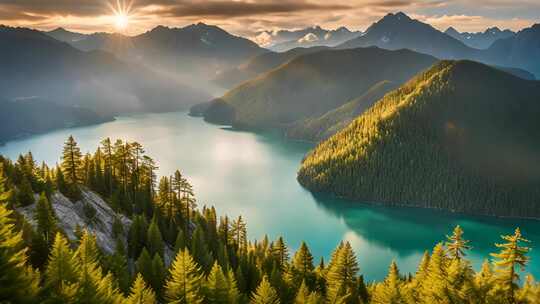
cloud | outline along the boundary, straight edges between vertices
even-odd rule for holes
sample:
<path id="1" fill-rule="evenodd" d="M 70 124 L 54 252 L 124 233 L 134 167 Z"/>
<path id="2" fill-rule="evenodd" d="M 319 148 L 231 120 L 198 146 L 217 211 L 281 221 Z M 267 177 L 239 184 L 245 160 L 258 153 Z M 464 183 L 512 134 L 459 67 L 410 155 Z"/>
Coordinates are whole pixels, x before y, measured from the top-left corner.
<path id="1" fill-rule="evenodd" d="M 111 6 L 116 6 L 118 1 L 125 7 L 129 7 L 130 23 L 128 34 L 135 35 L 146 31 L 158 25 L 179 27 L 200 21 L 217 25 L 235 34 L 253 38 L 262 44 L 268 43 L 268 37 L 255 37 L 264 30 L 287 29 L 297 29 L 317 24 L 329 29 L 333 29 L 344 26 L 357 30 L 364 30 L 372 23 L 391 12 L 403 11 L 414 16 L 419 16 L 421 20 L 442 29 L 447 26 L 452 25 L 461 30 L 472 31 L 482 30 L 490 26 L 496 25 L 500 27 L 516 29 L 530 25 L 540 10 L 540 1 L 535 0 L 351 0 L 158 0 L 0 0 L 0 23 L 44 29 L 50 29 L 60 26 L 85 32 L 102 31 L 115 31 L 113 14 Z"/>
<path id="2" fill-rule="evenodd" d="M 342 10 L 351 9 L 350 5 L 342 4 L 321 4 L 305 1 L 258 1 L 254 2 L 240 1 L 180 1 L 164 7 L 163 12 L 169 16 L 181 17 L 194 16 L 200 17 L 209 16 L 232 17 L 260 15 L 264 15 L 280 13 L 291 13 L 312 11 L 333 10 Z"/>
<path id="3" fill-rule="evenodd" d="M 299 43 L 304 44 L 312 43 L 318 41 L 319 39 L 316 35 L 312 33 L 308 33 L 303 37 L 298 40 Z"/>
<path id="4" fill-rule="evenodd" d="M 414 17 L 443 31 L 451 26 L 461 31 L 478 32 L 483 31 L 488 27 L 496 26 L 502 29 L 511 29 L 516 31 L 526 27 L 528 27 L 535 23 L 535 20 L 518 18 L 504 19 L 494 19 L 476 15 L 452 15 L 430 16 L 419 16 L 415 15 Z"/>

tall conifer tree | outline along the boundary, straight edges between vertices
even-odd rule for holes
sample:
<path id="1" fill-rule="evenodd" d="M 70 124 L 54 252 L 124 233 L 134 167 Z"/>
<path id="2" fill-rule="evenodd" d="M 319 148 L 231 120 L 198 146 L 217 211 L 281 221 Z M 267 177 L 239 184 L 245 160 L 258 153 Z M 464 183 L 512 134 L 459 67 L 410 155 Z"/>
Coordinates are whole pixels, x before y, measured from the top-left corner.
<path id="1" fill-rule="evenodd" d="M 156 296 L 154 291 L 148 287 L 143 278 L 141 274 L 137 274 L 136 278 L 131 288 L 130 293 L 125 303 L 128 304 L 157 304 Z"/>
<path id="2" fill-rule="evenodd" d="M 186 248 L 178 253 L 170 269 L 170 277 L 165 286 L 165 298 L 167 303 L 194 304 L 203 303 L 204 299 L 203 294 L 201 289 L 203 278 L 199 267 L 194 260 Z"/>

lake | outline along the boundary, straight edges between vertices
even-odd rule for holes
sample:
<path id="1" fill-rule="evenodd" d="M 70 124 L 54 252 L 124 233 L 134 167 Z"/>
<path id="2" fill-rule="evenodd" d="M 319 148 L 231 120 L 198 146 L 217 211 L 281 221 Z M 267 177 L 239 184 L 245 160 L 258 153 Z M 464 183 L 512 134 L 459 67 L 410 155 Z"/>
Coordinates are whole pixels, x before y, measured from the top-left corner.
<path id="1" fill-rule="evenodd" d="M 521 227 L 523 235 L 532 241 L 531 263 L 527 270 L 540 278 L 540 221 L 533 221 L 466 216 L 437 211 L 420 209 L 375 207 L 356 202 L 348 202 L 332 198 L 316 197 L 301 187 L 296 180 L 296 174 L 303 156 L 312 147 L 308 144 L 288 141 L 275 134 L 260 134 L 237 131 L 228 128 L 205 123 L 202 119 L 191 117 L 184 113 L 167 113 L 163 114 L 144 114 L 119 117 L 116 121 L 99 125 L 58 131 L 10 142 L 0 148 L 0 153 L 14 159 L 21 153 L 32 151 L 37 161 L 44 161 L 51 165 L 58 162 L 63 143 L 69 135 L 73 135 L 83 151 L 95 151 L 101 139 L 108 137 L 140 142 L 160 166 L 159 175 L 169 175 L 178 168 L 187 176 L 194 186 L 199 205 L 214 205 L 220 214 L 227 214 L 232 217 L 241 215 L 247 220 L 250 239 L 260 239 L 267 233 L 272 240 L 278 236 L 284 236 L 292 252 L 305 240 L 318 261 L 321 256 L 327 258 L 340 240 L 349 240 L 356 251 L 361 272 L 369 280 L 379 280 L 385 277 L 390 262 L 395 259 L 402 272 L 414 272 L 421 255 L 449 235 L 455 225 L 461 225 L 474 248 L 469 255 L 476 267 L 496 249 L 494 243 L 500 240 L 499 235 L 512 233 L 515 227 Z"/>

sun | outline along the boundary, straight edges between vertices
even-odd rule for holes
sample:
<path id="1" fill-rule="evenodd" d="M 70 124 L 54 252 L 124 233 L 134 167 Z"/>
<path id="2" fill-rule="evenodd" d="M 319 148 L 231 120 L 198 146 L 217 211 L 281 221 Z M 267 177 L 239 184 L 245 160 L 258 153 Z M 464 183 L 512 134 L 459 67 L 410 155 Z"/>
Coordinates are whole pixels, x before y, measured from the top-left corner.
<path id="1" fill-rule="evenodd" d="M 113 2 L 109 2 L 108 5 L 113 17 L 114 27 L 119 31 L 125 31 L 128 27 L 130 23 L 130 19 L 132 15 L 132 7 L 133 3 L 132 0 L 110 0 Z"/>
<path id="2" fill-rule="evenodd" d="M 115 17 L 115 27 L 119 30 L 126 30 L 129 24 L 129 16 L 126 14 L 116 14 Z"/>

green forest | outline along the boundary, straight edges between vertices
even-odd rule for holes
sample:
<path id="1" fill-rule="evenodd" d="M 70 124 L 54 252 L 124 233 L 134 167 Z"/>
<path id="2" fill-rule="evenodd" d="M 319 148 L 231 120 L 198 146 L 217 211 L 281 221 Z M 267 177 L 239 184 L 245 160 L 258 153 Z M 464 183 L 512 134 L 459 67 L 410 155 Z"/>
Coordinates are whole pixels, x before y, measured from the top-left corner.
<path id="1" fill-rule="evenodd" d="M 333 303 L 354 304 L 367 303 L 540 303 L 540 285 L 525 273 L 528 262 L 529 243 L 518 228 L 512 235 L 504 235 L 479 270 L 475 272 L 467 256 L 472 247 L 459 225 L 429 252 L 425 252 L 415 273 L 400 273 L 397 263 L 390 263 L 387 277 L 382 282 L 369 282 L 361 275 L 362 269 L 350 244 L 346 242 L 338 244 L 329 261 L 315 260 L 306 243 L 302 243 L 293 254 L 282 237 L 272 241 L 267 238 L 257 241 L 248 239 L 246 222 L 240 217 L 233 219 L 223 216 L 218 217 L 213 207 L 198 207 L 193 188 L 179 170 L 169 177 L 156 177 L 157 165 L 139 143 L 105 139 L 93 154 L 83 154 L 71 136 L 65 143 L 60 163 L 55 167 L 36 164 L 32 153 L 23 154 L 15 161 L 0 157 L 0 303 L 269 303 Z M 107 254 L 100 248 L 98 240 L 86 227 L 99 224 L 91 205 L 85 207 L 86 221 L 75 228 L 73 240 L 61 227 L 61 220 L 56 216 L 54 198 L 60 193 L 74 202 L 82 199 L 87 191 L 98 193 L 118 215 L 131 219 L 131 225 L 126 226 L 116 219 L 111 237 L 116 241 L 115 253 Z M 18 210 L 30 206 L 35 206 L 33 219 L 25 218 Z"/>
<path id="2" fill-rule="evenodd" d="M 398 89 L 386 95 L 346 128 L 320 145 L 306 157 L 298 174 L 298 179 L 302 185 L 315 192 L 324 192 L 359 201 L 440 209 L 477 214 L 513 217 L 540 218 L 540 166 L 538 160 L 540 150 L 537 135 L 540 130 L 540 82 L 524 80 L 489 66 L 469 61 L 442 61 L 420 74 Z"/>

